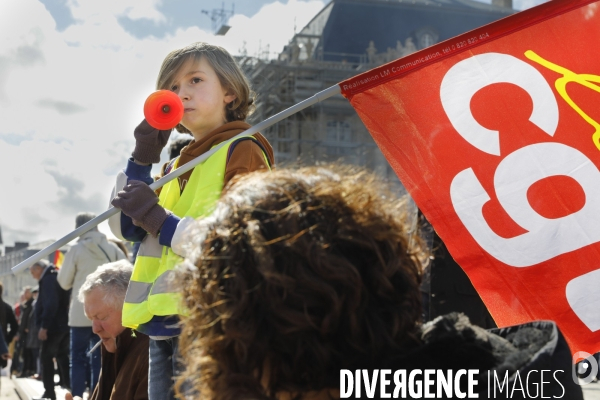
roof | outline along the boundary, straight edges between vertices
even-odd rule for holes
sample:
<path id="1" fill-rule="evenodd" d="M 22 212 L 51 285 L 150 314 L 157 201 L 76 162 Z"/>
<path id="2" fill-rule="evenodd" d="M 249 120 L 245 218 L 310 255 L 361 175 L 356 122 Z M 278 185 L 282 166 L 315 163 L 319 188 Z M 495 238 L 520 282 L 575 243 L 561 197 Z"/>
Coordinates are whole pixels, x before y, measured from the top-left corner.
<path id="1" fill-rule="evenodd" d="M 512 14 L 514 10 L 470 0 L 332 0 L 300 33 L 300 35 L 322 36 L 317 48 L 323 53 L 323 60 L 338 61 L 349 55 L 365 54 L 371 40 L 378 52 L 384 52 L 389 48 L 396 48 L 398 40 L 404 45 L 407 38 L 411 38 L 417 49 L 426 47 L 434 42 L 439 42 L 445 40 Z"/>

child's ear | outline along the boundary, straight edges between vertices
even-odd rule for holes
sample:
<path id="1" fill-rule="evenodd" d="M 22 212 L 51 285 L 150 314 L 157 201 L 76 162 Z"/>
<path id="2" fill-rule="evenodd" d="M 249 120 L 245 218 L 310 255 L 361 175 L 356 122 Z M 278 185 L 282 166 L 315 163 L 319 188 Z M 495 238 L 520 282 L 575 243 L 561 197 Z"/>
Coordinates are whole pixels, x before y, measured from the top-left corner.
<path id="1" fill-rule="evenodd" d="M 229 104 L 234 101 L 237 97 L 238 96 L 234 93 L 230 91 L 229 91 L 225 93 L 225 95 L 224 100 L 226 104 Z"/>

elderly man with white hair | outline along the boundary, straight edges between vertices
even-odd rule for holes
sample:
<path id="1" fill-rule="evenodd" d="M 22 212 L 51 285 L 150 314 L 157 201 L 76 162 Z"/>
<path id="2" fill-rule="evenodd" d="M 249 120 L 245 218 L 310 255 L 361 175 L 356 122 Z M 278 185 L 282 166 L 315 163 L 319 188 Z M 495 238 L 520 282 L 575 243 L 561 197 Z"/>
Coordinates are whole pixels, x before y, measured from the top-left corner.
<path id="1" fill-rule="evenodd" d="M 61 287 L 66 290 L 72 289 L 73 293 L 69 311 L 70 349 L 71 360 L 70 371 L 71 386 L 73 395 L 82 396 L 86 387 L 86 379 L 89 383 L 90 391 L 92 393 L 98 381 L 101 365 L 99 351 L 90 357 L 87 352 L 98 342 L 97 336 L 93 333 L 89 319 L 85 316 L 82 304 L 77 300 L 77 293 L 88 275 L 94 272 L 100 265 L 126 258 L 125 254 L 113 243 L 109 242 L 104 234 L 95 227 L 82 235 L 76 244 L 72 246 L 66 254 L 62 265 L 58 271 L 57 280 Z M 81 212 L 76 215 L 75 227 L 78 228 L 93 219 L 97 215 L 87 212 Z"/>
<path id="2" fill-rule="evenodd" d="M 102 363 L 99 381 L 89 400 L 148 400 L 148 365 L 149 345 L 148 336 L 122 326 L 121 321 L 123 303 L 132 271 L 132 266 L 126 259 L 114 262 L 102 265 L 93 273 L 88 276 L 79 291 L 78 298 L 83 303 L 86 316 L 92 321 L 93 332 L 99 336 L 102 344 Z M 68 394 L 64 399 L 71 400 L 72 396 Z"/>

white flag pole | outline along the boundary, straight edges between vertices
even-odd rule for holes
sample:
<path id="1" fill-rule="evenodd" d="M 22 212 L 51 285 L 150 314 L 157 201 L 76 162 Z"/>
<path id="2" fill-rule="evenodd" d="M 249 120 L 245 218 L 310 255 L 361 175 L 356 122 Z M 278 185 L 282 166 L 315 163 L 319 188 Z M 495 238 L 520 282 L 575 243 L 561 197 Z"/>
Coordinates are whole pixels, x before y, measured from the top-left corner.
<path id="1" fill-rule="evenodd" d="M 110 217 L 118 213 L 120 209 L 112 207 L 52 244 L 48 246 L 12 268 L 12 273 L 17 273 L 33 265 L 42 259 L 91 229 Z M 340 86 L 336 84 L 285 110 L 269 118 L 237 135 L 231 139 L 236 139 L 259 132 L 292 115 L 310 106 L 342 92 Z M 150 185 L 153 190 L 160 188 L 168 182 L 178 177 L 203 162 L 209 157 L 225 145 L 225 141 L 210 150 L 164 176 Z"/>

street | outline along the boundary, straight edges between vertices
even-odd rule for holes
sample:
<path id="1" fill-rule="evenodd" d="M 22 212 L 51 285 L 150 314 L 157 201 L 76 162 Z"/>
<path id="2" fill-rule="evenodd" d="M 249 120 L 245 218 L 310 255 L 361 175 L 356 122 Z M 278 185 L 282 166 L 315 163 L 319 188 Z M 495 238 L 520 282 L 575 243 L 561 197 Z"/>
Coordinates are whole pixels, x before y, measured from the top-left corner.
<path id="1" fill-rule="evenodd" d="M 5 400 L 24 400 L 19 397 L 16 391 L 14 383 L 6 376 L 2 376 L 0 379 L 0 399 Z"/>
<path id="2" fill-rule="evenodd" d="M 594 382 L 596 383 L 591 383 L 582 387 L 582 388 L 584 392 L 584 396 L 585 400 L 600 400 L 600 382 Z"/>

